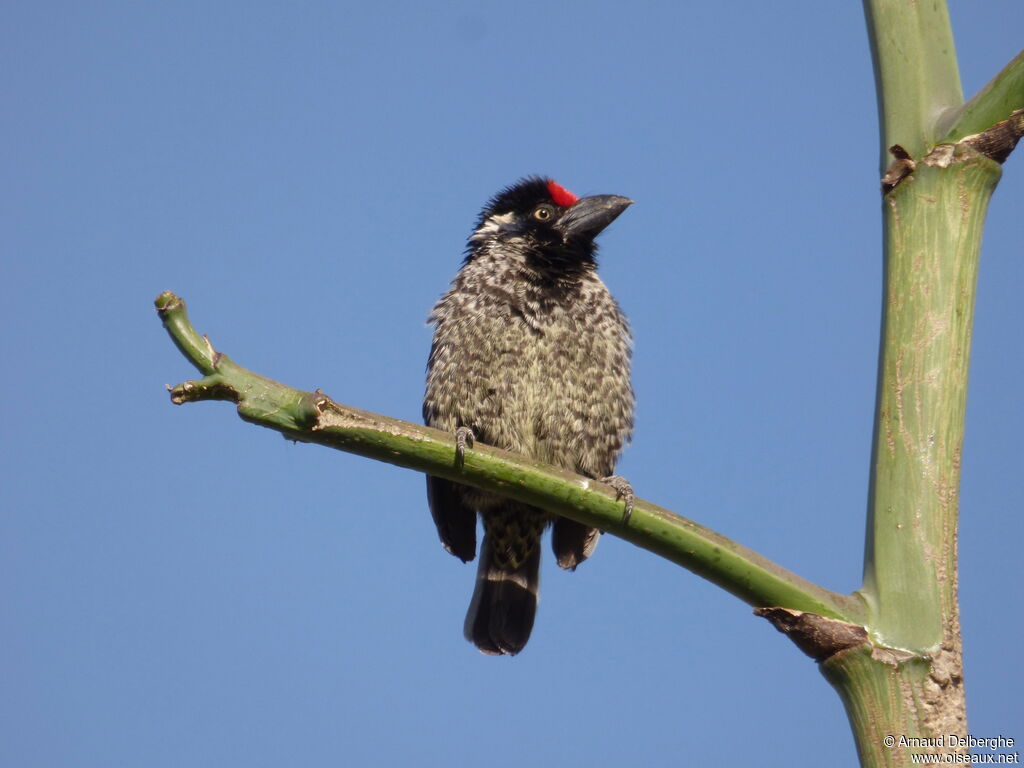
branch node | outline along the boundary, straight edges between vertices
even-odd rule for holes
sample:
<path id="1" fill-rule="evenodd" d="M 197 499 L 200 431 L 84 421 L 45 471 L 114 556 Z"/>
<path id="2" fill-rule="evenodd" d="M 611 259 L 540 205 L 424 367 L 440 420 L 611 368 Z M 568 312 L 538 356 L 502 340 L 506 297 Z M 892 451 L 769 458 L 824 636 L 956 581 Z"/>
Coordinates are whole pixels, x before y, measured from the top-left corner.
<path id="1" fill-rule="evenodd" d="M 766 607 L 754 609 L 754 614 L 766 619 L 778 630 L 789 637 L 804 653 L 819 662 L 823 661 L 839 652 L 868 643 L 868 635 L 866 629 L 862 626 L 815 614 L 778 607 Z"/>
<path id="2" fill-rule="evenodd" d="M 224 355 L 216 350 L 213 346 L 207 334 L 203 334 L 202 338 L 206 347 L 208 356 L 211 361 L 214 368 L 218 366 L 224 356 Z"/>
<path id="3" fill-rule="evenodd" d="M 1004 163 L 1024 134 L 1024 108 L 1015 111 L 1007 118 L 995 124 L 990 128 L 980 133 L 967 136 L 954 143 L 942 143 L 937 145 L 926 155 L 920 159 L 919 163 L 940 168 L 948 168 L 958 159 L 981 155 L 1000 164 Z M 882 190 L 885 195 L 906 178 L 912 174 L 915 169 L 915 162 L 901 145 L 896 144 L 889 148 L 894 158 L 882 180 Z"/>
<path id="4" fill-rule="evenodd" d="M 319 388 L 311 392 L 304 393 L 296 408 L 296 417 L 299 424 L 303 427 L 317 431 L 321 415 L 329 399 Z"/>

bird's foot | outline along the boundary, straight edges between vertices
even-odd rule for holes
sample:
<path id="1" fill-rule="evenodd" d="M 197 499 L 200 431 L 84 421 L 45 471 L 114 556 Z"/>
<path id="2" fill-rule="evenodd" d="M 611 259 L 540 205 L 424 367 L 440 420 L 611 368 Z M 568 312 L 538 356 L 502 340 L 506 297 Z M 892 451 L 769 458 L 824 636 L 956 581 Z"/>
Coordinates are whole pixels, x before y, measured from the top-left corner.
<path id="1" fill-rule="evenodd" d="M 465 451 L 467 447 L 472 448 L 475 437 L 473 431 L 469 427 L 461 426 L 455 430 L 456 448 L 456 457 L 455 461 L 456 467 L 460 468 L 464 465 Z"/>
<path id="2" fill-rule="evenodd" d="M 630 518 L 633 510 L 635 496 L 631 485 L 626 479 L 620 476 L 614 475 L 608 477 L 602 478 L 602 482 L 609 484 L 616 492 L 616 500 L 623 499 L 625 506 L 622 524 L 628 524 Z"/>

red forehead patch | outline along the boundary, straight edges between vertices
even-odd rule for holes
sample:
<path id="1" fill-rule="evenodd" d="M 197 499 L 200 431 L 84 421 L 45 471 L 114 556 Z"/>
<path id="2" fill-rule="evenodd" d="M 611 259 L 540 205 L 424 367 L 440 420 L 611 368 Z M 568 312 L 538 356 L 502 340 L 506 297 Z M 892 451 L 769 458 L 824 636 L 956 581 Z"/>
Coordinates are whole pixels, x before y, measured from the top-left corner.
<path id="1" fill-rule="evenodd" d="M 554 203 L 562 207 L 569 207 L 579 200 L 577 196 L 552 180 L 548 180 L 547 187 L 550 195 Z"/>

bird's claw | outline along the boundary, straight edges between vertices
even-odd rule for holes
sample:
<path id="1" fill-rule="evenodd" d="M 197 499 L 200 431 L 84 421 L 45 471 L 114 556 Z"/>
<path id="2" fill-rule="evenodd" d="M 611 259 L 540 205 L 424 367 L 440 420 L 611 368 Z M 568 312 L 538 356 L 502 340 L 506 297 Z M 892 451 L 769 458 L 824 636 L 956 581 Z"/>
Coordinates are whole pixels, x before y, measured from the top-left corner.
<path id="1" fill-rule="evenodd" d="M 623 499 L 625 507 L 623 517 L 622 524 L 628 524 L 633 510 L 635 496 L 631 485 L 626 479 L 620 476 L 613 475 L 608 477 L 602 478 L 602 482 L 611 486 L 616 492 L 616 500 Z"/>
<path id="2" fill-rule="evenodd" d="M 461 426 L 455 430 L 456 450 L 456 455 L 455 462 L 457 467 L 460 468 L 464 465 L 465 451 L 467 447 L 472 448 L 475 437 L 473 431 L 469 427 Z"/>

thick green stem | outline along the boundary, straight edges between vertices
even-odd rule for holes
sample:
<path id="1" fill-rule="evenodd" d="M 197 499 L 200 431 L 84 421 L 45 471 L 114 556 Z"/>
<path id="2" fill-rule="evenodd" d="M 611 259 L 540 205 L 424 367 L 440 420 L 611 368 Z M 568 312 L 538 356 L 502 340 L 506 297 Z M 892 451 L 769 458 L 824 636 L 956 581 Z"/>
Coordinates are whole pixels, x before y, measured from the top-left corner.
<path id="1" fill-rule="evenodd" d="M 966 730 L 966 722 L 933 722 L 933 703 L 948 688 L 960 689 L 962 681 L 959 676 L 959 658 L 939 656 L 923 658 L 894 651 L 886 651 L 865 644 L 835 654 L 821 664 L 822 673 L 838 691 L 845 705 L 856 740 L 859 755 L 863 766 L 895 768 L 912 764 L 913 754 L 941 754 L 948 751 L 952 743 L 948 734 L 963 734 Z M 922 735 L 921 723 L 929 724 L 930 737 Z M 955 669 L 951 674 L 945 667 L 950 661 Z"/>
<path id="2" fill-rule="evenodd" d="M 941 645 L 956 609 L 956 525 L 971 332 L 981 236 L 988 201 L 1001 172 L 998 165 L 965 147 L 946 169 L 923 163 L 885 198 L 885 235 L 886 265 L 883 353 L 879 395 L 871 513 L 862 593 L 870 606 L 869 631 L 882 645 L 929 654 Z"/>
<path id="3" fill-rule="evenodd" d="M 875 649 L 838 655 L 822 668 L 845 702 L 864 765 L 907 765 L 914 751 L 942 752 L 963 751 L 935 740 L 937 736 L 966 733 L 957 591 L 957 514 L 970 342 L 982 229 L 989 198 L 1001 173 L 999 165 L 965 145 L 922 161 L 885 199 L 886 269 L 882 357 L 864 585 L 861 590 L 869 609 L 868 630 Z M 888 749 L 878 739 L 887 734 L 926 746 Z"/>
<path id="4" fill-rule="evenodd" d="M 1015 144 L 1009 106 L 1019 96 L 1020 66 L 1013 63 L 964 110 L 946 3 L 864 0 L 879 96 L 883 167 L 888 166 L 888 147 L 898 158 L 884 178 L 885 271 L 881 354 L 863 587 L 860 591 L 868 607 L 868 643 L 838 652 L 822 663 L 822 670 L 845 702 L 863 766 L 909 766 L 913 753 L 964 751 L 937 738 L 966 732 L 957 590 L 957 515 L 970 344 L 981 237 L 988 201 L 1001 173 L 998 162 Z M 960 143 L 936 146 L 956 126 L 992 132 Z"/>

